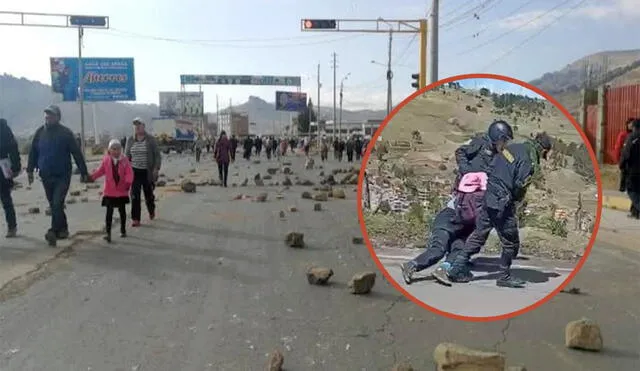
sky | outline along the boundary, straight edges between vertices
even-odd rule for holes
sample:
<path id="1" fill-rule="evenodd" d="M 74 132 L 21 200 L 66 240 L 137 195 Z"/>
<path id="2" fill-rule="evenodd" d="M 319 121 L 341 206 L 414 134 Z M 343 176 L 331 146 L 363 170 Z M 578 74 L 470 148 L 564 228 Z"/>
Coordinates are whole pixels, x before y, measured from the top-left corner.
<path id="1" fill-rule="evenodd" d="M 463 88 L 478 90 L 482 88 L 486 88 L 493 92 L 500 94 L 509 93 L 517 94 L 545 100 L 545 98 L 533 91 L 520 85 L 496 79 L 476 78 L 472 79 L 463 79 L 458 81 Z"/>
<path id="2" fill-rule="evenodd" d="M 386 102 L 386 70 L 388 34 L 330 33 L 301 32 L 300 23 L 303 18 L 357 19 L 418 19 L 427 16 L 431 0 L 331 0 L 317 1 L 281 0 L 206 1 L 202 0 L 68 0 L 55 2 L 48 0 L 22 0 L 2 5 L 2 10 L 11 11 L 109 16 L 111 29 L 107 30 L 86 30 L 82 55 L 89 57 L 135 57 L 136 86 L 138 103 L 158 103 L 158 91 L 179 91 L 179 74 L 302 75 L 302 89 L 317 103 L 317 66 L 320 65 L 320 106 L 332 105 L 333 87 L 332 52 L 337 54 L 336 85 L 343 81 L 343 104 L 346 109 L 384 109 Z M 529 81 L 547 72 L 555 71 L 584 56 L 606 50 L 633 49 L 639 47 L 635 32 L 640 16 L 637 0 L 440 0 L 439 78 L 475 72 L 497 73 Z M 77 57 L 77 31 L 73 29 L 9 26 L 0 26 L 2 45 L 1 72 L 50 84 L 49 57 Z M 411 75 L 418 72 L 418 43 L 414 34 L 395 34 L 392 41 L 393 99 L 394 105 L 413 92 Z M 251 95 L 273 102 L 277 87 L 204 86 L 205 110 L 215 112 L 217 95 L 221 107 L 244 102 Z M 48 22 L 60 22 L 61 18 L 49 18 Z M 0 22 L 8 20 L 6 16 L 0 15 Z M 44 21 L 33 17 L 26 20 Z M 197 86 L 186 89 L 197 91 Z"/>

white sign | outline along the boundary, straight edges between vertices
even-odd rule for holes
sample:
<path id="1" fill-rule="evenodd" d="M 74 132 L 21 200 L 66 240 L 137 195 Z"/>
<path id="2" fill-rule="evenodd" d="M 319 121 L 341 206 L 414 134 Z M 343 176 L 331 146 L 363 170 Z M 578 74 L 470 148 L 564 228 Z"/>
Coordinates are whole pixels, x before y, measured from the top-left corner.
<path id="1" fill-rule="evenodd" d="M 189 117 L 202 116 L 204 112 L 203 92 L 159 92 L 159 115 L 162 117 L 179 117 L 177 116 Z"/>

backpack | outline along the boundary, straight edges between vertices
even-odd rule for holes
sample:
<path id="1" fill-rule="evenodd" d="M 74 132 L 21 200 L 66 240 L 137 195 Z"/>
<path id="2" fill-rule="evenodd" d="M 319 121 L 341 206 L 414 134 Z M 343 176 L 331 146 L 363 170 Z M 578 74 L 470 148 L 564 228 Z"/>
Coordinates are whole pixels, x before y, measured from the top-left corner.
<path id="1" fill-rule="evenodd" d="M 482 207 L 482 202 L 486 191 L 478 191 L 471 193 L 467 193 L 456 191 L 455 194 L 455 202 L 454 202 L 456 214 L 456 222 L 467 225 L 475 224 L 479 208 Z"/>

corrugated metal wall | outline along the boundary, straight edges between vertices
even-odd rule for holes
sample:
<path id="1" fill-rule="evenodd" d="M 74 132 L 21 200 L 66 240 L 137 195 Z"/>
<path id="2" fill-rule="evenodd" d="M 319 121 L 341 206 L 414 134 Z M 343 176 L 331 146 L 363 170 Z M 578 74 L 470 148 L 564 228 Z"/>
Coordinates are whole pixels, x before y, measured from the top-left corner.
<path id="1" fill-rule="evenodd" d="M 616 157 L 614 151 L 616 138 L 619 132 L 625 130 L 625 123 L 629 117 L 640 117 L 640 85 L 630 85 L 628 86 L 612 87 L 607 90 L 605 102 L 606 102 L 606 129 L 604 141 L 604 162 L 607 164 L 614 164 Z"/>
<path id="2" fill-rule="evenodd" d="M 598 120 L 598 105 L 597 104 L 593 105 L 588 105 L 586 112 L 586 118 L 585 133 L 591 145 L 591 147 L 595 149 L 596 137 L 596 132 L 598 125 L 597 126 Z"/>

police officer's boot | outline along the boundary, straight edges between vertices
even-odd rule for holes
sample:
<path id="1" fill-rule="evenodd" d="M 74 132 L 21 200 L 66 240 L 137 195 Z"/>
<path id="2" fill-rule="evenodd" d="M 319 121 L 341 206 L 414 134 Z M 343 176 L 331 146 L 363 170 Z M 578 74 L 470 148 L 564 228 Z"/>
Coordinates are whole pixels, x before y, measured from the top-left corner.
<path id="1" fill-rule="evenodd" d="M 412 261 L 408 261 L 410 262 L 404 263 L 401 265 L 401 269 L 403 278 L 406 284 L 409 285 L 413 282 L 413 275 L 416 273 L 417 269 L 416 264 Z"/>
<path id="2" fill-rule="evenodd" d="M 523 288 L 526 284 L 526 282 L 522 280 L 512 276 L 508 268 L 501 268 L 503 269 L 500 276 L 496 282 L 497 286 L 501 287 L 514 288 Z"/>

